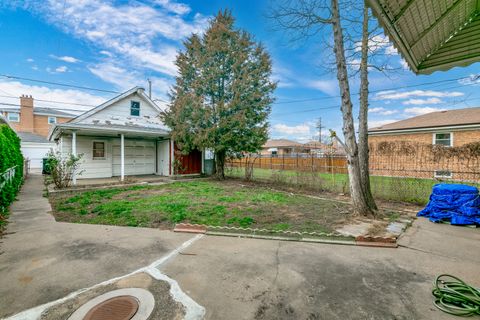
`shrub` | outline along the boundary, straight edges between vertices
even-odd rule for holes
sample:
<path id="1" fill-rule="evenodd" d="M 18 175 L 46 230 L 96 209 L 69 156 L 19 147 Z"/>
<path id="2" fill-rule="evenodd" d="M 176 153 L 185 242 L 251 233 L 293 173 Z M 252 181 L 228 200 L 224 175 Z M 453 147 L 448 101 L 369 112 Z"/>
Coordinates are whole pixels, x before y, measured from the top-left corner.
<path id="1" fill-rule="evenodd" d="M 20 147 L 20 139 L 12 129 L 7 124 L 0 124 L 0 185 L 4 184 L 0 191 L 0 225 L 2 224 L 6 216 L 8 206 L 14 199 L 23 181 L 23 158 Z M 10 182 L 6 182 L 3 174 L 11 168 L 15 168 L 15 173 L 13 178 Z"/>
<path id="2" fill-rule="evenodd" d="M 78 170 L 82 156 L 81 154 L 79 155 L 68 154 L 67 156 L 63 156 L 59 151 L 55 152 L 51 151 L 47 155 L 48 159 L 47 161 L 53 182 L 58 189 L 66 188 L 70 186 L 74 175 L 81 175 L 83 171 Z"/>

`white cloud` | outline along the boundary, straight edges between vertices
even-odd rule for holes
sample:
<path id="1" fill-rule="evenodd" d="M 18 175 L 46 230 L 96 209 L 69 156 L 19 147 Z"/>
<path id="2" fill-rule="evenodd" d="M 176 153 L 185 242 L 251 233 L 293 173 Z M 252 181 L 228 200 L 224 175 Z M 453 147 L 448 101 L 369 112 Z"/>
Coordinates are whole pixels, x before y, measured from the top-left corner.
<path id="1" fill-rule="evenodd" d="M 66 66 L 60 66 L 56 68 L 55 71 L 55 72 L 62 73 L 66 72 L 68 69 Z"/>
<path id="2" fill-rule="evenodd" d="M 372 54 L 373 53 L 378 51 L 384 49 L 385 53 L 388 54 L 396 54 L 396 51 L 390 43 L 388 36 L 382 35 L 375 35 L 369 39 L 369 44 L 368 42 L 369 50 Z M 360 52 L 361 50 L 362 45 L 361 41 L 359 41 L 355 43 L 355 49 L 354 49 L 356 52 Z"/>
<path id="3" fill-rule="evenodd" d="M 128 61 L 130 67 L 151 69 L 171 76 L 176 74 L 176 68 L 174 64 L 176 50 L 181 40 L 193 33 L 198 33 L 205 29 L 209 18 L 200 14 L 184 15 L 190 11 L 190 7 L 185 4 L 164 0 L 155 1 L 156 6 L 151 6 L 137 2 L 125 2 L 115 6 L 113 2 L 107 2 L 91 0 L 59 2 L 54 0 L 50 0 L 40 4 L 33 0 L 29 2 L 32 10 L 42 13 L 47 21 L 82 39 L 89 41 L 99 47 L 102 51 L 114 53 L 120 58 Z"/>
<path id="4" fill-rule="evenodd" d="M 16 104 L 20 104 L 18 98 L 23 94 L 32 95 L 34 99 L 69 102 L 72 103 L 85 104 L 85 106 L 52 103 L 39 101 L 35 102 L 35 106 L 46 107 L 54 107 L 54 108 L 67 111 L 72 110 L 72 112 L 80 112 L 74 110 L 87 110 L 106 101 L 106 100 L 112 96 L 99 96 L 74 89 L 53 89 L 45 86 L 29 85 L 21 83 L 17 81 L 0 81 L 0 91 L 5 92 L 13 96 L 12 98 L 0 97 L 0 102 Z"/>
<path id="5" fill-rule="evenodd" d="M 388 90 L 382 91 L 377 93 L 374 98 L 376 100 L 388 100 L 388 99 L 392 100 L 405 99 L 413 97 L 435 97 L 439 98 L 446 97 L 456 97 L 463 96 L 464 93 L 456 91 L 446 91 L 424 90 L 398 91 L 397 90 Z"/>
<path id="6" fill-rule="evenodd" d="M 140 73 L 134 70 L 127 70 L 115 64 L 111 61 L 108 61 L 94 65 L 88 67 L 89 71 L 104 81 L 114 84 L 118 89 L 123 91 L 131 88 L 135 86 L 139 86 L 146 87 L 146 78 Z M 168 91 L 170 87 L 170 83 L 167 79 L 159 77 L 149 77 L 152 81 L 152 97 L 164 100 L 168 99 L 167 97 Z"/>
<path id="7" fill-rule="evenodd" d="M 403 69 L 408 71 L 409 69 L 410 71 L 410 68 L 407 62 L 402 58 L 400 59 L 400 63 Z"/>
<path id="8" fill-rule="evenodd" d="M 433 112 L 442 111 L 446 110 L 442 108 L 426 107 L 412 107 L 410 108 L 406 108 L 404 111 L 405 113 L 415 115 L 421 115 Z"/>
<path id="9" fill-rule="evenodd" d="M 480 84 L 480 78 L 478 75 L 472 74 L 467 77 L 463 79 L 458 80 L 459 83 L 463 85 L 475 85 Z"/>
<path id="10" fill-rule="evenodd" d="M 311 80 L 306 82 L 305 83 L 306 86 L 323 92 L 331 96 L 337 95 L 338 93 L 338 82 L 335 80 Z"/>
<path id="11" fill-rule="evenodd" d="M 34 59 L 33 58 L 29 58 L 25 60 L 30 63 L 34 62 Z"/>
<path id="12" fill-rule="evenodd" d="M 62 61 L 70 63 L 76 63 L 82 61 L 74 57 L 68 56 L 63 56 L 59 57 L 54 55 L 51 55 L 51 57 L 56 59 Z"/>
<path id="13" fill-rule="evenodd" d="M 159 5 L 171 12 L 182 15 L 188 13 L 192 10 L 191 9 L 188 5 L 167 0 L 155 0 L 154 3 Z"/>
<path id="14" fill-rule="evenodd" d="M 382 107 L 375 107 L 373 108 L 369 108 L 368 112 L 382 115 L 390 115 L 398 113 L 398 110 L 388 110 Z"/>
<path id="15" fill-rule="evenodd" d="M 106 56 L 111 57 L 113 56 L 112 53 L 108 52 L 110 51 L 105 50 L 101 50 L 99 53 Z"/>
<path id="16" fill-rule="evenodd" d="M 385 53 L 388 55 L 397 55 L 398 53 L 397 49 L 392 45 L 390 45 L 385 48 Z"/>
<path id="17" fill-rule="evenodd" d="M 402 102 L 402 104 L 407 105 L 421 105 L 436 104 L 440 104 L 444 102 L 441 99 L 434 97 L 430 98 L 424 99 L 409 99 L 405 101 Z"/>
<path id="18" fill-rule="evenodd" d="M 308 135 L 310 132 L 310 127 L 308 124 L 304 124 L 293 126 L 289 126 L 285 124 L 281 123 L 279 123 L 272 126 L 273 131 L 280 134 L 289 135 Z"/>
<path id="19" fill-rule="evenodd" d="M 382 120 L 373 120 L 368 122 L 368 126 L 369 128 L 373 128 L 382 126 L 386 124 L 392 123 L 397 121 L 399 120 L 391 119 L 386 119 Z"/>

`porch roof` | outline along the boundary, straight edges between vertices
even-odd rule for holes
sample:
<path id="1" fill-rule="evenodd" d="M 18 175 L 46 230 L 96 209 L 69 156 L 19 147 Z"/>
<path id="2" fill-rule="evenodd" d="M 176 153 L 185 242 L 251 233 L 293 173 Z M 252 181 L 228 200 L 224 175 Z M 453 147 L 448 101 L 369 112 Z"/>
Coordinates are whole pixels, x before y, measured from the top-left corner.
<path id="1" fill-rule="evenodd" d="M 428 74 L 438 70 L 447 70 L 456 66 L 466 66 L 474 62 L 480 61 L 480 4 L 479 0 L 367 0 L 368 4 L 399 52 L 405 59 L 412 71 L 418 74 Z"/>
<path id="2" fill-rule="evenodd" d="M 167 137 L 170 135 L 170 131 L 160 128 L 152 127 L 119 125 L 93 124 L 63 123 L 54 125 L 50 131 L 48 138 L 51 141 L 56 139 L 63 133 L 70 133 L 74 131 L 78 134 L 82 135 L 97 136 L 108 136 L 115 137 L 123 133 L 125 137 L 137 137 L 152 138 Z"/>

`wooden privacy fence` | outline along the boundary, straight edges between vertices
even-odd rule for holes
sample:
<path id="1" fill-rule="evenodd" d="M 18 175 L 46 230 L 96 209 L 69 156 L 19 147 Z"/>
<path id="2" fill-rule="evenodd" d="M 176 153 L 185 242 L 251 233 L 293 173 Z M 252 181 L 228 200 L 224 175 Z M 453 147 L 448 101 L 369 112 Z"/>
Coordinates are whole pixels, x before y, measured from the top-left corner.
<path id="1" fill-rule="evenodd" d="M 347 173 L 347 161 L 345 156 L 328 156 L 306 155 L 297 154 L 295 155 L 281 155 L 277 157 L 265 156 L 259 156 L 256 158 L 229 159 L 230 167 L 242 168 L 253 162 L 253 168 L 277 170 L 287 170 L 307 172 L 334 173 Z"/>

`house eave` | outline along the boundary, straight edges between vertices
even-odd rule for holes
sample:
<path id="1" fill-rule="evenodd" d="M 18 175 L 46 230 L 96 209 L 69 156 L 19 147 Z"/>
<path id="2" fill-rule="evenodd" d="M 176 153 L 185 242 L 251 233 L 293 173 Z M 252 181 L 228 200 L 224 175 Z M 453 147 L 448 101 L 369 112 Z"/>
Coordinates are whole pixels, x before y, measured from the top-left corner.
<path id="1" fill-rule="evenodd" d="M 58 138 L 61 133 L 70 132 L 74 131 L 80 133 L 78 134 L 99 135 L 104 134 L 110 136 L 117 136 L 121 134 L 138 136 L 139 135 L 143 136 L 147 138 L 163 137 L 167 137 L 170 135 L 170 131 L 168 130 L 157 128 L 128 127 L 127 126 L 121 127 L 114 127 L 89 125 L 70 123 L 65 123 L 61 124 L 57 124 L 52 127 L 50 132 L 48 136 L 48 140 L 52 141 Z"/>

